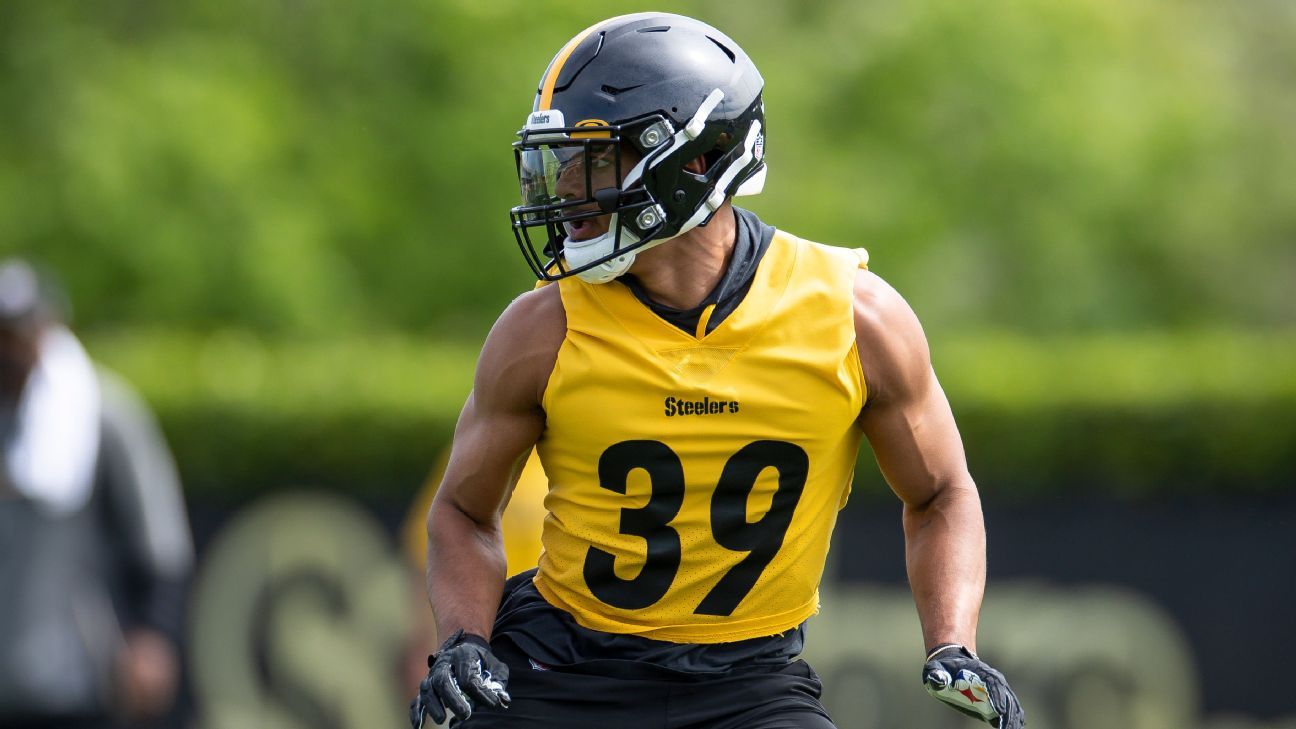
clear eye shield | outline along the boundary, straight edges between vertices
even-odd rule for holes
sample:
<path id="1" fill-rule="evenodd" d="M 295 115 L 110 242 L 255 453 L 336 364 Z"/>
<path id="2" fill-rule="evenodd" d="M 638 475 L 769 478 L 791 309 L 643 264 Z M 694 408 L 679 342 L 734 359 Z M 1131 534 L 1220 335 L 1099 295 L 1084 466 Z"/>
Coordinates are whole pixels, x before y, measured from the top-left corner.
<path id="1" fill-rule="evenodd" d="M 638 184 L 637 152 L 622 140 L 620 126 L 582 126 L 523 130 L 514 145 L 522 204 L 509 212 L 520 249 L 539 278 L 552 280 L 584 272 L 643 245 L 664 222 L 649 194 Z M 582 221 L 591 221 L 610 215 L 607 232 L 599 237 L 598 246 L 588 245 L 590 241 L 570 241 L 573 230 Z M 636 231 L 622 230 L 627 219 L 635 224 Z"/>

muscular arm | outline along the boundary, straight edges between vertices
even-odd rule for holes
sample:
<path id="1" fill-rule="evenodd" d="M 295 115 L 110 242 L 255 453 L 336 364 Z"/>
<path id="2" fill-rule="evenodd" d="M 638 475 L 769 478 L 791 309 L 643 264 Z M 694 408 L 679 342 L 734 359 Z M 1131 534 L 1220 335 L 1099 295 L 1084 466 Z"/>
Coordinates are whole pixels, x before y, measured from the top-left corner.
<path id="1" fill-rule="evenodd" d="M 903 523 L 906 542 L 906 565 L 927 649 L 941 643 L 959 643 L 975 651 L 976 629 L 985 580 L 985 533 L 978 492 L 967 468 L 963 447 L 947 400 L 932 369 L 927 342 L 917 318 L 901 296 L 877 276 L 861 270 L 855 285 L 855 322 L 861 361 L 869 391 L 868 401 L 861 414 L 861 422 L 885 479 L 903 502 Z"/>
<path id="2" fill-rule="evenodd" d="M 506 564 L 499 519 L 529 451 L 539 438 L 545 423 L 540 401 L 566 329 L 557 286 L 549 286 L 520 296 L 503 313 L 487 337 L 477 367 L 473 388 L 457 423 L 450 460 L 428 515 L 427 588 L 439 635 L 447 636 L 459 629 L 488 638 L 503 588 Z"/>

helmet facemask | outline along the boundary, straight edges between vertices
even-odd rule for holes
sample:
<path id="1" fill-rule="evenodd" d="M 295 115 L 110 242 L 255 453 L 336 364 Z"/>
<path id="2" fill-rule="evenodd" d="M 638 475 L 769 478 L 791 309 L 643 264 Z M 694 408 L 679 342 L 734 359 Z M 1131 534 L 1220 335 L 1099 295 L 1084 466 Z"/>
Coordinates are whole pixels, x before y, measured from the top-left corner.
<path id="1" fill-rule="evenodd" d="M 552 127 L 522 130 L 514 147 L 523 204 L 510 210 L 514 233 L 526 259 L 539 278 L 552 281 L 574 274 L 592 282 L 605 282 L 623 274 L 633 260 L 633 252 L 661 241 L 656 237 L 665 224 L 665 215 L 642 184 L 641 175 L 646 159 L 623 135 L 628 125 L 583 125 L 574 127 Z M 585 225 L 596 225 L 606 218 L 607 230 L 596 236 L 576 236 Z"/>
<path id="2" fill-rule="evenodd" d="M 692 122 L 678 129 L 661 114 L 622 125 L 524 128 L 514 146 L 523 204 L 512 209 L 511 218 L 516 239 L 533 271 L 543 280 L 557 280 L 572 274 L 592 283 L 605 283 L 623 274 L 634 261 L 635 254 L 707 223 L 730 196 L 759 193 L 763 177 L 763 133 L 760 98 L 735 122 L 707 121 L 724 94 L 717 92 L 701 104 Z M 598 237 L 572 240 L 572 225 L 610 215 L 607 231 Z M 704 170 L 690 171 L 689 162 L 700 157 L 708 161 Z M 561 120 L 561 113 L 550 111 L 536 117 Z"/>
<path id="3" fill-rule="evenodd" d="M 514 145 L 523 200 L 510 214 L 516 239 L 534 273 L 541 279 L 556 280 L 574 274 L 589 282 L 607 282 L 628 271 L 638 252 L 706 224 L 731 196 L 759 193 L 765 174 L 763 80 L 752 62 L 733 41 L 715 28 L 690 18 L 664 13 L 640 13 L 607 19 L 577 34 L 554 57 L 539 80 L 532 110 Z M 581 221 L 592 221 L 597 230 L 586 229 Z"/>

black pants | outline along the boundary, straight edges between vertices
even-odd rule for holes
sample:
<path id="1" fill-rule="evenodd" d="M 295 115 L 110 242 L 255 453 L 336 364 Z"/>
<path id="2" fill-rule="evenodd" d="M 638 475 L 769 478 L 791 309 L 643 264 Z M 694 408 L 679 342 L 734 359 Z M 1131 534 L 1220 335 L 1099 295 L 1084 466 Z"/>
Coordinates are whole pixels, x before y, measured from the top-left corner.
<path id="1" fill-rule="evenodd" d="M 583 665 L 580 672 L 536 669 L 510 639 L 503 637 L 492 641 L 493 652 L 511 668 L 508 686 L 513 702 L 507 710 L 478 709 L 468 721 L 453 723 L 454 729 L 836 729 L 820 703 L 821 682 L 805 661 L 793 661 L 780 668 L 691 677 L 663 674 L 658 676 L 622 661 L 592 661 Z"/>

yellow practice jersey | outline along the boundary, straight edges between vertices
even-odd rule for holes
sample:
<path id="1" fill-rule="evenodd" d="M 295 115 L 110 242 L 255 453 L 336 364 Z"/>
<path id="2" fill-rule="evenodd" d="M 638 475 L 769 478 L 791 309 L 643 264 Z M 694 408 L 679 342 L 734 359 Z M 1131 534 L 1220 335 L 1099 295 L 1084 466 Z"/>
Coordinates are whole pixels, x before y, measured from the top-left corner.
<path id="1" fill-rule="evenodd" d="M 568 327 L 543 399 L 548 425 L 537 447 L 550 481 L 536 586 L 545 598 L 588 628 L 675 642 L 716 643 L 771 635 L 797 626 L 818 610 L 818 589 L 836 516 L 848 493 L 861 435 L 858 418 L 866 396 L 853 327 L 853 282 L 864 253 L 819 245 L 776 232 L 742 303 L 711 332 L 694 336 L 657 317 L 622 284 L 592 285 L 571 276 L 559 282 Z"/>

